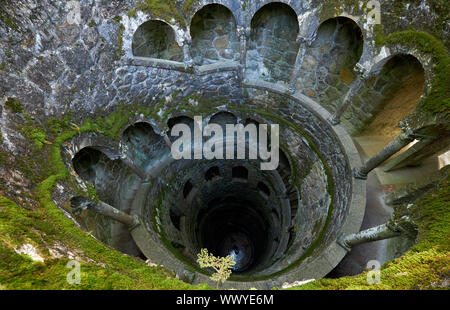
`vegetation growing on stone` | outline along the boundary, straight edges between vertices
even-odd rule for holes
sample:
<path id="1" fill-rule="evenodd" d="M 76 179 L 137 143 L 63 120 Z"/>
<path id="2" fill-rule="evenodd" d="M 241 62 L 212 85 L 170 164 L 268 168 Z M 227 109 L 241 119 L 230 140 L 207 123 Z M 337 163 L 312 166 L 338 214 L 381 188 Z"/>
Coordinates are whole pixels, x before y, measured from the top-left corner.
<path id="1" fill-rule="evenodd" d="M 173 273 L 161 267 L 148 267 L 142 262 L 108 248 L 98 242 L 87 234 L 82 232 L 54 206 L 55 211 L 40 207 L 36 209 L 26 209 L 17 205 L 7 198 L 0 197 L 0 284 L 7 289 L 175 289 L 208 288 L 204 286 L 194 287 L 175 279 Z M 81 283 L 77 285 L 69 285 L 66 280 L 69 270 L 66 266 L 71 257 L 67 257 L 67 253 L 72 253 L 73 257 L 81 262 Z M 43 258 L 44 262 L 33 261 L 27 254 L 18 254 L 15 249 L 24 243 L 32 245 Z"/>
<path id="2" fill-rule="evenodd" d="M 381 269 L 381 283 L 372 285 L 367 282 L 367 272 L 351 277 L 345 277 L 337 279 L 324 279 L 306 284 L 296 288 L 304 290 L 313 289 L 400 289 L 404 290 L 415 289 L 430 289 L 443 288 L 450 275 L 450 258 L 448 254 L 450 249 L 450 176 L 440 182 L 437 187 L 411 206 L 410 213 L 412 218 L 418 226 L 418 243 L 409 251 L 399 258 L 385 264 Z"/>
<path id="3" fill-rule="evenodd" d="M 7 26 L 15 31 L 19 31 L 17 30 L 19 29 L 16 23 L 16 20 L 4 11 L 0 10 L 0 20 L 7 25 Z"/>
<path id="4" fill-rule="evenodd" d="M 201 1 L 197 0 L 186 0 L 180 4 L 176 1 L 156 0 L 139 0 L 136 6 L 129 11 L 129 16 L 135 16 L 137 11 L 141 11 L 146 13 L 150 15 L 155 18 L 159 18 L 167 22 L 171 23 L 172 19 L 176 22 L 184 26 L 189 25 L 189 18 L 193 13 L 193 8 Z"/>
<path id="5" fill-rule="evenodd" d="M 53 134 L 60 132 L 50 144 L 40 144 L 41 149 L 45 147 L 48 158 L 40 164 L 46 166 L 47 175 L 40 176 L 41 181 L 34 191 L 34 198 L 39 202 L 39 207 L 35 209 L 25 209 L 4 197 L 0 197 L 0 233 L 4 238 L 0 237 L 0 284 L 9 289 L 19 288 L 48 289 L 154 289 L 189 289 L 191 286 L 175 279 L 172 273 L 160 267 L 150 268 L 130 257 L 108 248 L 78 229 L 71 220 L 65 217 L 63 212 L 54 205 L 51 192 L 56 184 L 71 177 L 61 157 L 60 148 L 65 141 L 83 132 L 96 132 L 107 131 L 108 136 L 115 138 L 124 125 L 135 112 L 130 110 L 119 109 L 106 118 L 99 118 L 100 123 L 96 124 L 89 120 L 76 128 L 67 129 L 67 119 L 59 123 L 55 120 L 49 121 Z M 47 250 L 56 244 L 56 248 L 62 246 L 69 252 L 82 253 L 85 260 L 82 264 L 82 281 L 80 286 L 76 287 L 68 285 L 66 281 L 68 258 L 53 258 Z M 45 258 L 45 263 L 33 262 L 28 258 L 15 252 L 14 246 L 28 242 L 35 246 Z M 45 128 L 28 124 L 26 128 L 26 137 L 35 142 L 42 141 L 41 135 L 45 135 Z M 89 195 L 95 199 L 96 195 L 95 191 L 91 187 Z M 208 287 L 203 285 L 196 287 L 204 289 Z"/>
<path id="6" fill-rule="evenodd" d="M 23 106 L 17 99 L 9 97 L 5 103 L 5 108 L 15 113 L 22 113 L 23 111 Z"/>
<path id="7" fill-rule="evenodd" d="M 41 150 L 45 143 L 47 143 L 47 137 L 46 133 L 43 129 L 35 127 L 31 125 L 27 125 L 23 126 L 20 126 L 20 130 L 22 135 L 34 144 L 34 146 Z"/>
<path id="8" fill-rule="evenodd" d="M 116 56 L 116 60 L 118 60 L 124 55 L 123 48 L 123 37 L 125 29 L 125 27 L 121 22 L 118 27 L 117 38 L 117 43 Z"/>

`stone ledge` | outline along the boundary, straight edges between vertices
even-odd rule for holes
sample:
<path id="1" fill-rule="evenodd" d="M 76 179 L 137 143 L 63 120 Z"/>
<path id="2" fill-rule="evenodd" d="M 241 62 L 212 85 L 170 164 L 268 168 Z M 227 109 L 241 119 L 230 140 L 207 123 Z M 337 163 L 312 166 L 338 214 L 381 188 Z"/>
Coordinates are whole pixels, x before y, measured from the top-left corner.
<path id="1" fill-rule="evenodd" d="M 219 62 L 211 64 L 200 66 L 195 67 L 196 74 L 201 75 L 206 75 L 206 74 L 222 72 L 227 71 L 232 71 L 239 70 L 241 66 L 238 62 L 231 61 L 229 62 Z"/>
<path id="2" fill-rule="evenodd" d="M 135 57 L 128 60 L 128 64 L 134 66 L 140 66 L 151 67 L 170 70 L 179 71 L 189 73 L 194 73 L 194 68 L 186 66 L 183 62 L 179 62 L 168 60 L 152 58 L 142 57 Z"/>
<path id="3" fill-rule="evenodd" d="M 140 66 L 157 68 L 177 71 L 199 75 L 199 76 L 214 73 L 229 71 L 238 71 L 241 67 L 241 63 L 233 61 L 225 62 L 220 62 L 199 66 L 187 66 L 185 63 L 162 59 L 151 58 L 143 57 L 135 57 L 128 60 L 128 64 L 134 66 Z"/>

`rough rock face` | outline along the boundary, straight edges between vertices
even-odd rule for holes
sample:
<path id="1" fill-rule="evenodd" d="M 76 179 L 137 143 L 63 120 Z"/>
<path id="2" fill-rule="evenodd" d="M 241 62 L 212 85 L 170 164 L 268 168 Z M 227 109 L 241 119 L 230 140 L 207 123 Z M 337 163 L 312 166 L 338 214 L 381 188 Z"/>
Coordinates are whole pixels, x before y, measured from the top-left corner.
<path id="1" fill-rule="evenodd" d="M 196 182 L 204 195 L 193 195 L 198 201 L 189 201 L 189 212 L 178 206 L 188 179 L 175 176 L 180 172 L 202 179 L 208 165 L 193 168 L 179 164 L 164 170 L 169 130 L 176 123 L 192 124 L 192 116 L 202 114 L 206 121 L 242 123 L 266 119 L 282 122 L 283 162 L 273 177 L 255 171 L 247 187 L 215 180 L 223 192 L 240 192 L 237 196 L 260 195 L 265 202 L 254 205 L 284 205 L 260 216 L 270 229 L 271 244 L 263 261 L 275 264 L 253 274 L 263 277 L 287 269 L 296 260 L 299 273 L 260 284 L 261 288 L 299 280 L 293 277 L 318 278 L 334 268 L 344 253 L 334 241 L 341 232 L 349 233 L 359 229 L 365 200 L 363 181 L 354 181 L 351 170 L 362 164 L 348 133 L 355 134 L 372 130 L 393 138 L 403 129 L 413 130 L 419 139 L 431 139 L 433 144 L 449 134 L 447 119 L 449 109 L 445 102 L 432 114 L 428 98 L 437 94 L 445 99 L 448 89 L 445 61 L 448 61 L 449 6 L 437 0 L 408 3 L 404 1 L 381 1 L 382 30 L 370 23 L 367 11 L 349 0 L 339 4 L 329 1 L 261 1 L 217 0 L 177 1 L 166 6 L 131 0 L 97 1 L 18 0 L 0 2 L 0 195 L 12 198 L 21 205 L 39 206 L 43 200 L 35 195 L 44 180 L 58 176 L 48 192 L 58 208 L 70 212 L 69 201 L 76 196 L 91 196 L 128 213 L 137 214 L 133 203 L 146 180 L 152 185 L 142 214 L 148 216 L 146 226 L 164 226 L 156 243 L 177 251 L 192 261 L 199 243 L 194 242 L 196 213 L 212 202 L 203 197 L 227 198 L 210 191 L 209 180 Z M 128 228 L 105 217 L 87 212 L 73 219 L 104 243 L 133 256 L 143 255 Z M 349 104 L 340 119 L 342 126 L 332 126 L 327 121 L 345 102 Z M 380 40 L 405 29 L 416 41 Z M 232 174 L 232 164 L 217 165 L 220 175 Z M 427 153 L 419 148 L 410 161 Z M 317 264 L 307 272 L 304 266 L 312 262 Z M 439 152 L 448 147 L 439 143 Z M 325 256 L 318 255 L 325 249 L 329 251 Z M 302 266 L 303 254 L 309 255 Z"/>

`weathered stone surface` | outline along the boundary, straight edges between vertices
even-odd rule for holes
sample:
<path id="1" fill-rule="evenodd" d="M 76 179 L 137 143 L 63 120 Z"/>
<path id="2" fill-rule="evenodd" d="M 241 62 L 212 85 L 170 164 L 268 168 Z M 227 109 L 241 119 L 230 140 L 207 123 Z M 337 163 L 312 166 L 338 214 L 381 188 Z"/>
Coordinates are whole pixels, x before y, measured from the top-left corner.
<path id="1" fill-rule="evenodd" d="M 219 37 L 214 40 L 214 45 L 217 50 L 223 50 L 228 48 L 229 46 L 229 41 L 227 36 L 221 36 L 223 37 Z"/>
<path id="2" fill-rule="evenodd" d="M 91 49 L 98 44 L 99 39 L 99 35 L 97 30 L 93 27 L 88 27 L 82 32 L 81 37 L 84 43 L 90 51 L 90 49 Z"/>
<path id="3" fill-rule="evenodd" d="M 69 68 L 71 68 L 75 73 L 79 74 L 83 73 L 91 67 L 94 63 L 90 55 L 87 50 L 80 46 L 75 46 L 74 48 L 61 51 L 61 56 Z"/>
<path id="4" fill-rule="evenodd" d="M 296 32 L 301 14 L 319 14 L 313 2 L 290 1 L 293 11 L 276 8 L 281 4 L 275 4 L 273 9 L 255 15 L 256 4 L 252 2 L 245 11 L 241 10 L 241 3 L 233 0 L 222 1 L 231 11 L 209 6 L 192 21 L 190 29 L 180 24 L 158 28 L 136 33 L 134 48 L 132 37 L 139 24 L 150 17 L 128 18 L 128 1 L 81 1 L 81 22 L 68 23 L 66 9 L 60 7 L 60 2 L 18 0 L 13 8 L 17 13 L 17 31 L 0 21 L 0 84 L 0 109 L 1 149 L 15 145 L 17 154 L 28 148 L 17 129 L 9 120 L 13 114 L 4 107 L 4 99 L 10 97 L 17 98 L 36 123 L 45 124 L 50 117 L 60 118 L 71 111 L 75 122 L 80 123 L 95 112 L 102 116 L 121 105 L 143 102 L 160 117 L 165 113 L 172 113 L 175 104 L 184 104 L 188 96 L 216 99 L 223 96 L 223 109 L 228 103 L 268 111 L 273 107 L 280 118 L 298 123 L 318 148 L 337 183 L 334 205 L 347 206 L 352 182 L 347 170 L 347 159 L 337 146 L 335 138 L 321 122 L 297 102 L 264 90 L 242 88 L 244 78 L 286 85 L 293 81 L 297 89 L 318 102 L 330 111 L 334 111 L 347 92 L 354 76 L 353 70 L 358 60 L 359 42 L 351 27 L 328 23 L 318 33 L 316 41 L 310 46 L 302 41 L 303 32 Z M 308 154 L 306 142 L 288 134 L 283 134 L 299 163 L 300 171 L 308 182 L 302 185 L 302 203 L 304 220 L 310 219 L 294 247 L 302 244 L 295 254 L 299 256 L 314 239 L 324 223 L 323 214 L 329 198 L 326 194 L 326 176 L 317 164 L 317 158 Z M 355 130 L 367 125 L 367 121 L 377 114 L 384 101 L 390 97 L 404 77 L 419 72 L 410 64 L 395 63 L 366 84 L 353 100 L 343 119 Z M 134 176 L 128 176 L 119 166 L 101 161 L 98 168 L 98 187 L 101 194 L 126 209 L 132 199 L 137 182 Z M 128 231 L 100 217 L 95 223 L 78 219 L 101 240 L 127 253 L 138 256 L 139 252 Z M 331 229 L 325 233 L 323 243 L 315 253 L 334 240 L 337 227 L 341 227 L 346 219 L 346 210 L 337 208 L 332 213 L 330 224 Z M 20 192 L 21 187 L 31 187 L 21 174 L 4 174 L 12 188 Z M 370 43 L 370 27 L 359 24 L 367 39 L 364 48 L 369 50 L 369 56 L 373 57 L 380 51 Z M 331 267 L 332 255 L 339 252 L 335 249 L 321 261 L 325 267 L 315 266 L 312 271 L 318 274 Z M 70 184 L 62 184 L 67 193 L 55 195 L 55 201 L 60 205 L 74 195 Z M 192 68 L 182 63 L 190 51 L 196 65 Z M 137 56 L 158 58 L 157 60 L 133 59 L 131 50 L 138 51 Z M 241 61 L 244 68 L 223 63 L 230 60 Z M 139 164 L 145 165 L 139 154 L 132 154 Z M 172 230 L 171 237 L 181 239 L 180 233 Z M 156 108 L 157 102 L 165 102 L 163 109 Z M 186 42 L 184 52 L 177 42 Z M 262 102 L 244 102 L 247 97 Z M 190 108 L 199 103 L 193 99 L 189 103 Z M 291 263 L 291 257 L 283 263 L 286 267 Z M 420 11 L 416 5 L 412 5 L 414 13 Z M 127 52 L 125 57 L 118 57 L 122 51 Z M 154 162 L 158 165 L 163 161 L 159 158 Z M 178 63 L 166 62 L 160 59 L 172 60 Z M 105 141 L 90 141 L 95 145 Z M 296 42 L 299 35 L 300 48 Z M 66 161 L 70 167 L 71 158 Z"/>

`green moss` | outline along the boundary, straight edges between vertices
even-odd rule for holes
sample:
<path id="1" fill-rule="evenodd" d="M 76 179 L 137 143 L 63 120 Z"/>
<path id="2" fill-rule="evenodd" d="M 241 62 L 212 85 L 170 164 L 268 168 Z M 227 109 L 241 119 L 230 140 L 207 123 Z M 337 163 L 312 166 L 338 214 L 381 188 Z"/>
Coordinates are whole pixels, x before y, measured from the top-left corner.
<path id="1" fill-rule="evenodd" d="M 36 210 L 26 210 L 19 208 L 6 199 L 1 198 L 1 202 L 9 205 L 9 211 L 1 214 L 5 216 L 4 220 L 0 219 L 0 227 L 4 228 L 5 234 L 0 230 L 0 234 L 8 237 L 15 245 L 27 241 L 35 245 L 44 252 L 48 244 L 56 240 L 69 248 L 81 250 L 92 263 L 82 265 L 82 273 L 86 271 L 86 276 L 82 282 L 81 286 L 68 286 L 65 281 L 68 270 L 64 268 L 66 260 L 50 260 L 38 268 L 41 272 L 36 277 L 35 264 L 21 255 L 13 253 L 10 248 L 5 250 L 5 242 L 0 243 L 1 259 L 4 264 L 0 263 L 0 284 L 9 288 L 55 288 L 74 289 L 78 288 L 89 289 L 172 289 L 209 288 L 205 285 L 194 287 L 172 278 L 173 274 L 162 268 L 150 268 L 143 264 L 104 246 L 97 241 L 81 231 L 54 205 L 51 193 L 57 182 L 70 179 L 71 177 L 61 157 L 60 150 L 61 145 L 78 134 L 85 132 L 101 132 L 112 138 L 117 138 L 120 132 L 128 123 L 130 117 L 136 113 L 151 114 L 151 110 L 140 108 L 136 106 L 120 107 L 107 117 L 97 118 L 98 124 L 92 120 L 86 120 L 80 127 L 70 123 L 69 118 L 59 121 L 50 119 L 46 124 L 49 130 L 55 137 L 51 144 L 44 144 L 40 153 L 46 156 L 45 160 L 39 160 L 40 165 L 45 166 L 45 173 L 39 175 L 40 181 L 33 194 L 40 207 Z M 45 130 L 38 127 L 32 127 L 28 120 L 26 127 L 27 136 L 35 141 L 37 132 L 44 135 Z M 89 197 L 96 199 L 96 190 L 92 187 L 87 189 Z M 4 262 L 14 261 L 18 269 Z M 52 236 L 42 240 L 39 235 Z M 103 269 L 100 265 L 107 265 Z M 41 279 L 36 282 L 32 279 Z"/>
<path id="2" fill-rule="evenodd" d="M 319 1 L 315 0 L 315 5 L 320 6 L 319 17 L 320 21 L 322 22 L 328 19 L 336 17 L 341 15 L 345 12 L 357 16 L 361 16 L 362 18 L 366 17 L 367 7 L 366 8 L 367 2 L 363 2 L 356 0 L 333 0 Z"/>
<path id="3" fill-rule="evenodd" d="M 6 162 L 7 154 L 3 153 L 5 152 L 0 151 L 0 166 L 4 165 Z"/>
<path id="4" fill-rule="evenodd" d="M 116 59 L 117 60 L 124 56 L 123 47 L 123 35 L 125 30 L 125 26 L 122 24 L 120 24 L 118 28 L 117 39 Z"/>
<path id="5" fill-rule="evenodd" d="M 91 19 L 88 25 L 88 26 L 92 28 L 93 27 L 95 26 L 95 21 L 92 19 Z"/>
<path id="6" fill-rule="evenodd" d="M 189 19 L 194 13 L 194 7 L 201 2 L 198 0 L 187 0 L 180 4 L 175 1 L 157 0 L 140 0 L 135 7 L 128 12 L 128 16 L 135 17 L 137 11 L 141 11 L 150 15 L 155 18 L 159 18 L 171 23 L 172 18 L 175 22 L 185 26 L 189 24 Z"/>
<path id="7" fill-rule="evenodd" d="M 45 143 L 47 143 L 47 135 L 44 129 L 39 127 L 35 127 L 32 125 L 27 125 L 23 126 L 19 126 L 19 129 L 22 135 L 27 139 L 32 142 L 37 149 L 40 150 L 42 149 Z"/>
<path id="8" fill-rule="evenodd" d="M 8 98 L 6 102 L 5 103 L 5 108 L 15 113 L 22 113 L 23 111 L 23 106 L 17 99 L 13 98 Z"/>
<path id="9" fill-rule="evenodd" d="M 425 23 L 417 24 L 415 20 L 410 23 L 403 23 L 407 9 L 411 10 L 419 7 L 422 3 L 418 2 L 414 3 L 409 0 L 395 0 L 397 1 L 392 1 L 383 5 L 381 13 L 382 13 L 382 19 L 383 27 L 389 32 L 407 30 L 426 31 L 434 36 L 443 40 L 448 44 L 448 38 L 446 34 L 446 25 L 448 21 L 450 12 L 450 2 L 443 0 L 426 0 L 429 11 L 429 19 L 425 19 Z M 421 21 L 421 18 L 416 20 Z"/>
<path id="10" fill-rule="evenodd" d="M 450 177 L 447 177 L 447 179 L 440 182 L 437 190 L 432 191 L 413 205 L 410 209 L 410 213 L 412 213 L 412 218 L 418 225 L 419 233 L 418 238 L 420 241 L 415 247 L 415 251 L 424 251 L 433 248 L 435 248 L 440 251 L 446 252 L 450 251 Z"/>
<path id="11" fill-rule="evenodd" d="M 0 11 L 0 20 L 6 24 L 7 26 L 15 31 L 18 31 L 19 29 L 17 25 L 16 24 L 16 20 L 13 18 L 9 16 L 4 12 Z"/>
<path id="12" fill-rule="evenodd" d="M 148 0 L 141 0 L 136 6 L 136 7 L 129 11 L 129 15 L 132 16 L 135 14 L 137 10 L 142 11 L 155 17 L 163 19 L 169 21 L 173 18 L 178 21 L 184 21 L 183 17 L 179 13 L 175 2 L 171 1 L 157 0 L 158 1 Z"/>
<path id="13" fill-rule="evenodd" d="M 249 7 L 249 0 L 240 0 L 243 12 L 244 11 Z"/>
<path id="14" fill-rule="evenodd" d="M 382 34 L 381 27 L 375 28 L 376 38 L 376 42 L 378 46 L 392 46 L 399 45 L 408 49 L 416 49 L 422 54 L 429 57 L 433 63 L 432 71 L 433 77 L 432 84 L 429 91 L 421 102 L 418 107 L 419 111 L 427 112 L 430 114 L 442 113 L 444 115 L 450 114 L 450 59 L 449 54 L 443 43 L 428 33 L 413 30 L 409 30 L 393 33 L 386 36 Z"/>
<path id="15" fill-rule="evenodd" d="M 437 186 L 409 208 L 411 217 L 419 227 L 418 243 L 408 252 L 401 257 L 385 264 L 381 270 L 381 284 L 370 285 L 367 281 L 367 272 L 356 276 L 336 279 L 324 279 L 303 285 L 295 289 L 374 289 L 425 289 L 442 288 L 446 280 L 450 275 L 450 259 L 449 255 L 450 245 L 450 175 Z"/>
<path id="16" fill-rule="evenodd" d="M 50 133 L 56 136 L 67 130 L 71 128 L 71 120 L 72 116 L 70 114 L 66 114 L 62 119 L 60 118 L 52 118 L 46 121 L 46 127 L 50 132 Z"/>
<path id="17" fill-rule="evenodd" d="M 98 203 L 99 200 L 96 189 L 95 188 L 92 184 L 88 183 L 86 183 L 88 193 L 87 194 L 89 198 L 90 199 L 95 202 Z"/>
<path id="18" fill-rule="evenodd" d="M 7 198 L 0 197 L 0 284 L 7 289 L 208 289 L 206 285 L 192 286 L 175 279 L 173 273 L 161 267 L 148 267 L 142 263 L 105 247 L 92 238 L 78 230 L 71 221 L 67 219 L 61 214 L 59 219 L 49 215 L 45 209 L 28 210 L 20 207 Z M 77 285 L 71 285 L 66 282 L 67 275 L 70 270 L 66 267 L 68 258 L 53 258 L 47 248 L 53 247 L 57 240 L 59 246 L 78 254 L 81 265 L 81 283 Z M 35 247 L 39 255 L 44 258 L 44 262 L 36 262 L 26 255 L 17 254 L 13 249 L 26 243 Z"/>
<path id="19" fill-rule="evenodd" d="M 122 21 L 122 17 L 118 15 L 118 16 L 113 17 L 112 20 L 117 23 L 121 23 Z"/>

